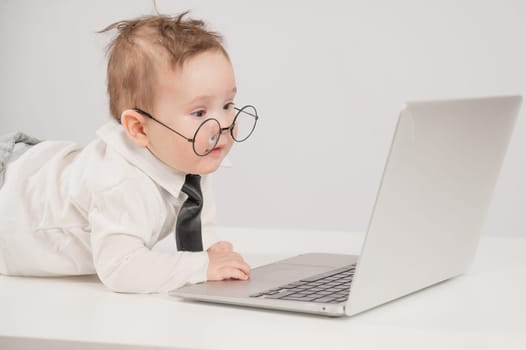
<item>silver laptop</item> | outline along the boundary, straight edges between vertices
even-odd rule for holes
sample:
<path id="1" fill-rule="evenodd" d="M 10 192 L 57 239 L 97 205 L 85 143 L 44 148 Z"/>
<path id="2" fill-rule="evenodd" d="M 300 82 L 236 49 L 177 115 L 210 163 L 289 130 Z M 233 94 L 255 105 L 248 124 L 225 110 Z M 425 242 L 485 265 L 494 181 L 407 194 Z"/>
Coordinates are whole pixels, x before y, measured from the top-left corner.
<path id="1" fill-rule="evenodd" d="M 186 286 L 170 292 L 171 295 L 194 300 L 335 316 L 353 315 L 459 275 L 465 272 L 475 253 L 481 229 L 522 101 L 520 96 L 497 97 L 411 102 L 401 111 L 360 256 L 317 253 L 305 254 L 253 269 L 249 281 L 231 281 L 209 282 Z"/>

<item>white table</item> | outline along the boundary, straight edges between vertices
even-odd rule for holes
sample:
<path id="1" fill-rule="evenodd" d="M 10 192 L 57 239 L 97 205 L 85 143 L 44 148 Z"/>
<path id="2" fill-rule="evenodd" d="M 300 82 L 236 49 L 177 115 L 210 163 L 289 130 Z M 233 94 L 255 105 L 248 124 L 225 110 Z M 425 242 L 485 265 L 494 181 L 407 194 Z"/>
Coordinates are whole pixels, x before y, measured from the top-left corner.
<path id="1" fill-rule="evenodd" d="M 155 347 L 205 349 L 279 349 L 283 348 L 336 349 L 526 349 L 526 238 L 483 236 L 474 263 L 465 275 L 351 318 L 333 318 L 183 301 L 164 295 L 137 295 L 113 293 L 106 289 L 95 276 L 64 278 L 21 278 L 0 276 L 0 349 L 40 348 L 45 349 L 143 349 Z M 355 233 L 265 229 L 234 229 L 222 228 L 221 232 L 223 237 L 234 242 L 235 246 L 252 265 L 259 265 L 273 260 L 308 251 L 319 251 L 339 253 L 358 253 L 364 235 Z M 158 249 L 171 249 L 173 242 L 165 240 Z"/>

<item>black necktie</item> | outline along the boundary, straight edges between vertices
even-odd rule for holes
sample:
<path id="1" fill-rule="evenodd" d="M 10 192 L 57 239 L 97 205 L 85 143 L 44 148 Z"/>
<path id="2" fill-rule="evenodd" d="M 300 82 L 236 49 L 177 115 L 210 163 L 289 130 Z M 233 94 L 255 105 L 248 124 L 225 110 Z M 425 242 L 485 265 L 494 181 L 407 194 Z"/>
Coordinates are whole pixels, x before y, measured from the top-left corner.
<path id="1" fill-rule="evenodd" d="M 180 251 L 202 251 L 203 249 L 202 243 L 200 214 L 202 209 L 203 201 L 200 185 L 200 175 L 187 174 L 181 191 L 189 196 L 188 197 L 183 204 L 178 215 L 176 226 L 176 239 L 177 249 Z"/>

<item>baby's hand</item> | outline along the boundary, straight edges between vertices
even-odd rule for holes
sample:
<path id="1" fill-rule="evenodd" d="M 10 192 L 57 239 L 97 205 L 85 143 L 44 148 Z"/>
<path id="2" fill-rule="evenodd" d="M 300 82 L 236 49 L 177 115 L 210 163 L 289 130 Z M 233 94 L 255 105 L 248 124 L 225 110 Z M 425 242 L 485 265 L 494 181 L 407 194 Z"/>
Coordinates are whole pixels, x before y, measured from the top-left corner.
<path id="1" fill-rule="evenodd" d="M 209 258 L 209 263 L 207 275 L 207 280 L 221 280 L 233 278 L 233 279 L 246 280 L 249 278 L 250 267 L 238 253 L 232 251 L 232 245 L 228 242 L 218 242 L 210 247 L 207 251 Z"/>

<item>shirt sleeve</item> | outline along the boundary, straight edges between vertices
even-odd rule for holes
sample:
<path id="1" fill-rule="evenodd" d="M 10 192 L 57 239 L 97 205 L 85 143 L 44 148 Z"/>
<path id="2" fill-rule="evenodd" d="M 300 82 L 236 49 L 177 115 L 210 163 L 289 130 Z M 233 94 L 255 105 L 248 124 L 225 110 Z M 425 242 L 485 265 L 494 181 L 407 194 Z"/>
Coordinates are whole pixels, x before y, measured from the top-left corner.
<path id="1" fill-rule="evenodd" d="M 128 179 L 108 189 L 94 193 L 89 215 L 89 220 L 92 228 L 91 241 L 94 265 L 97 273 L 102 282 L 113 291 L 128 293 L 147 293 L 166 292 L 179 287 L 187 283 L 195 283 L 205 281 L 208 267 L 208 256 L 206 252 L 183 252 L 165 253 L 151 250 L 159 231 L 164 223 L 164 214 L 166 209 L 158 198 L 151 194 L 157 191 L 154 184 L 147 184 L 138 180 Z"/>

